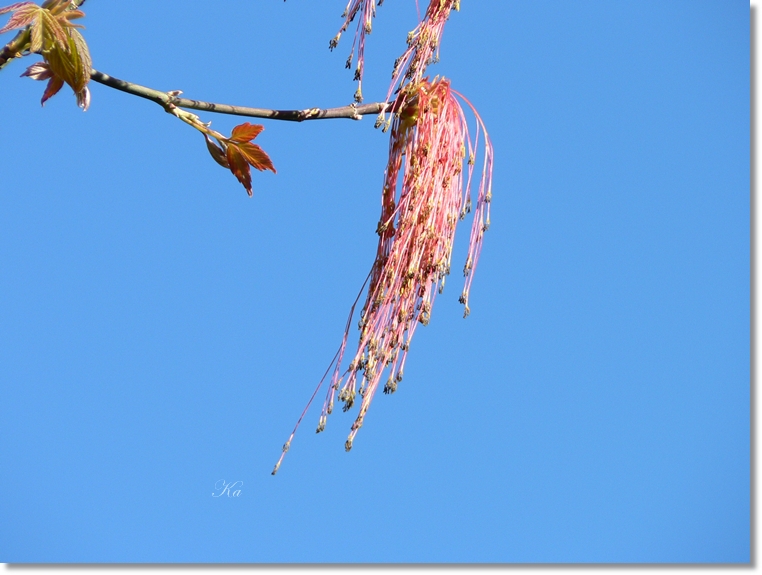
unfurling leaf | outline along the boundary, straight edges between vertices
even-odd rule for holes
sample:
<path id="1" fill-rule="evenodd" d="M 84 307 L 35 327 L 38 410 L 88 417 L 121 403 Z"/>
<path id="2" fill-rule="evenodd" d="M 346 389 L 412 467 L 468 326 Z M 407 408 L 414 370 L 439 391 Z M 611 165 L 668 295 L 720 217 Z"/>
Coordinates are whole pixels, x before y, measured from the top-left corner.
<path id="1" fill-rule="evenodd" d="M 260 125 L 254 125 L 247 122 L 245 123 L 234 127 L 231 135 L 230 140 L 234 142 L 241 143 L 249 142 L 255 138 L 264 130 L 264 126 Z"/>
<path id="2" fill-rule="evenodd" d="M 208 135 L 204 134 L 208 150 L 215 161 L 224 168 L 229 169 L 229 165 L 224 152 L 220 147 L 211 140 Z"/>
<path id="3" fill-rule="evenodd" d="M 43 62 L 37 62 L 29 67 L 25 72 L 21 74 L 21 77 L 28 77 L 34 80 L 41 81 L 49 79 L 54 75 L 47 63 Z"/>
<path id="4" fill-rule="evenodd" d="M 276 174 L 273 164 L 267 153 L 258 145 L 249 142 L 255 138 L 263 131 L 264 127 L 260 125 L 253 125 L 248 122 L 234 127 L 230 138 L 225 138 L 215 132 L 211 133 L 219 143 L 219 147 L 207 133 L 204 134 L 208 150 L 213 159 L 222 166 L 230 170 L 244 187 L 249 196 L 253 195 L 250 166 L 260 171 L 269 170 Z"/>
<path id="5" fill-rule="evenodd" d="M 75 68 L 75 82 L 72 86 L 75 92 L 81 92 L 89 82 L 92 69 L 92 62 L 88 47 L 83 37 L 79 31 L 71 27 L 68 31 L 70 39 L 69 40 L 70 51 L 72 62 Z"/>
<path id="6" fill-rule="evenodd" d="M 7 24 L 0 29 L 0 34 L 13 30 L 31 26 L 31 42 L 27 49 L 34 53 L 40 53 L 55 47 L 63 50 L 67 50 L 67 36 L 64 30 L 76 26 L 68 20 L 79 17 L 82 12 L 78 10 L 65 11 L 72 4 L 68 1 L 46 2 L 41 7 L 31 2 L 22 2 L 0 9 L 0 15 L 9 12 L 14 12 Z"/>
<path id="7" fill-rule="evenodd" d="M 70 0 L 46 0 L 41 6 L 28 2 L 20 2 L 4 8 L 0 8 L 0 15 L 9 12 L 14 12 L 7 24 L 0 29 L 0 33 L 29 26 L 31 32 L 27 43 L 21 51 L 28 50 L 33 53 L 40 53 L 46 62 L 33 65 L 23 75 L 37 80 L 50 79 L 42 99 L 43 103 L 59 91 L 64 82 L 70 85 L 76 95 L 78 105 L 86 111 L 90 101 L 90 94 L 87 85 L 90 79 L 92 64 L 87 44 L 77 29 L 83 27 L 70 21 L 85 16 L 81 10 L 74 9 Z M 47 66 L 47 70 L 43 70 L 40 66 Z"/>
<path id="8" fill-rule="evenodd" d="M 269 157 L 262 149 L 259 145 L 244 142 L 237 145 L 240 151 L 250 165 L 259 171 L 270 170 L 274 173 L 277 173 Z"/>
<path id="9" fill-rule="evenodd" d="M 252 191 L 250 169 L 245 157 L 241 153 L 236 143 L 229 142 L 227 147 L 226 154 L 227 159 L 231 171 L 245 188 L 250 198 L 253 194 L 253 189 Z"/>
<path id="10" fill-rule="evenodd" d="M 44 105 L 46 101 L 56 94 L 60 91 L 64 84 L 63 80 L 56 76 L 53 76 L 49 81 L 42 96 L 41 101 L 41 105 Z"/>
<path id="11" fill-rule="evenodd" d="M 45 9 L 39 9 L 37 18 L 32 26 L 32 42 L 30 50 L 36 53 L 53 49 L 66 50 L 68 39 L 62 23 L 49 11 Z"/>
<path id="12" fill-rule="evenodd" d="M 35 5 L 32 2 L 27 1 L 23 2 L 19 2 L 6 7 L 0 8 L 0 15 L 5 14 L 12 11 L 18 11 L 22 7 L 31 5 Z"/>
<path id="13" fill-rule="evenodd" d="M 250 166 L 260 171 L 269 170 L 276 174 L 275 169 L 270 158 L 259 145 L 250 143 L 260 133 L 264 130 L 264 126 L 260 125 L 253 125 L 248 122 L 234 127 L 229 142 L 234 145 Z"/>
<path id="14" fill-rule="evenodd" d="M 20 2 L 0 9 L 0 15 L 10 12 L 14 13 L 6 24 L 0 30 L 0 34 L 16 29 L 23 28 L 31 24 L 37 16 L 40 9 L 40 7 L 31 2 Z"/>
<path id="15" fill-rule="evenodd" d="M 54 74 L 47 63 L 43 62 L 37 62 L 28 68 L 21 76 L 25 76 L 39 81 L 49 80 L 41 100 L 41 104 L 44 105 L 46 101 L 59 92 L 65 82 L 58 76 Z"/>
<path id="16" fill-rule="evenodd" d="M 81 34 L 76 29 L 68 29 L 67 50 L 65 51 L 54 48 L 44 55 L 53 72 L 71 86 L 75 94 L 83 91 L 90 79 L 91 67 L 91 60 L 88 48 Z"/>

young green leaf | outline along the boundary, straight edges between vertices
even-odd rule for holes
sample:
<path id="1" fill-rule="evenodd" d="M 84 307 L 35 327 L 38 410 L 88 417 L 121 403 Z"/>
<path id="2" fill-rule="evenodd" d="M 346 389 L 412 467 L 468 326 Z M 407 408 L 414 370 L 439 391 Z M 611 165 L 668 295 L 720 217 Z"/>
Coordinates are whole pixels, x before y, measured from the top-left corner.
<path id="1" fill-rule="evenodd" d="M 59 91 L 64 82 L 70 85 L 76 95 L 78 105 L 86 110 L 89 105 L 90 95 L 87 85 L 90 79 L 92 64 L 87 44 L 77 29 L 83 27 L 70 21 L 85 16 L 81 10 L 71 9 L 73 5 L 70 0 L 48 0 L 39 6 L 31 2 L 20 2 L 0 9 L 0 15 L 9 12 L 14 12 L 7 24 L 0 29 L 0 33 L 26 27 L 30 28 L 30 39 L 24 50 L 42 54 L 47 69 L 40 68 L 41 64 L 32 65 L 23 75 L 37 80 L 50 79 L 42 99 L 43 103 Z"/>
<path id="2" fill-rule="evenodd" d="M 37 16 L 40 7 L 31 2 L 20 2 L 0 9 L 0 15 L 10 12 L 15 12 L 6 24 L 0 30 L 0 34 L 16 29 L 23 28 L 31 24 Z"/>
<path id="3" fill-rule="evenodd" d="M 60 91 L 64 84 L 63 80 L 52 72 L 48 64 L 44 62 L 38 62 L 29 67 L 21 76 L 25 76 L 39 81 L 49 80 L 40 103 L 44 105 L 46 101 Z"/>

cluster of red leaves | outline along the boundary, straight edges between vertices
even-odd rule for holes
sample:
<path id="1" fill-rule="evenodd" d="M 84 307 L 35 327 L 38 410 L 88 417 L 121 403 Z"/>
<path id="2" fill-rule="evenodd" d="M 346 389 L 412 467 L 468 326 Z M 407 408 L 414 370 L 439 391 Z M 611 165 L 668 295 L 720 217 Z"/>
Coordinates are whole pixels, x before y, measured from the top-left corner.
<path id="1" fill-rule="evenodd" d="M 235 126 L 229 138 L 215 137 L 217 144 L 205 133 L 204 135 L 209 152 L 215 161 L 223 167 L 230 170 L 245 188 L 249 196 L 253 196 L 250 166 L 260 171 L 268 170 L 277 173 L 269 156 L 259 145 L 250 142 L 263 131 L 264 126 L 247 123 Z"/>
<path id="2" fill-rule="evenodd" d="M 59 91 L 65 83 L 71 87 L 77 98 L 77 104 L 86 111 L 90 101 L 90 94 L 87 85 L 89 81 L 92 67 L 91 59 L 86 42 L 77 29 L 83 26 L 71 22 L 85 16 L 70 0 L 48 0 L 39 6 L 31 2 L 20 2 L 0 9 L 0 15 L 10 12 L 13 13 L 6 25 L 0 28 L 0 34 L 13 30 L 29 28 L 29 39 L 23 50 L 42 55 L 44 60 L 29 67 L 22 75 L 37 80 L 49 80 L 42 98 L 42 104 Z"/>

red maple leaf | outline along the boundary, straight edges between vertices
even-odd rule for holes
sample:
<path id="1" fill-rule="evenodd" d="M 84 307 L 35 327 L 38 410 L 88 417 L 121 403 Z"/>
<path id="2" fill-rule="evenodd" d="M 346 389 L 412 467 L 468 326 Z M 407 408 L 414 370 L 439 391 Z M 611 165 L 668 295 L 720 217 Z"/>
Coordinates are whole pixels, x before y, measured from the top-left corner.
<path id="1" fill-rule="evenodd" d="M 277 173 L 269 156 L 259 145 L 250 142 L 263 131 L 264 126 L 247 123 L 235 126 L 229 138 L 216 137 L 220 145 L 215 144 L 205 133 L 207 147 L 214 160 L 222 166 L 230 170 L 244 187 L 249 196 L 253 195 L 250 166 L 260 171 L 268 170 Z"/>

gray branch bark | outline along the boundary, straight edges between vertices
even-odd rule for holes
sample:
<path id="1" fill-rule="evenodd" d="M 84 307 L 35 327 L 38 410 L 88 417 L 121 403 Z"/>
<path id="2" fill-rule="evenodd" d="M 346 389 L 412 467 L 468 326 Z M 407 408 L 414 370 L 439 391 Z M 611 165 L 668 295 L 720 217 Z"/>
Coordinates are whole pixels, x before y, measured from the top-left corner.
<path id="1" fill-rule="evenodd" d="M 93 81 L 138 97 L 144 98 L 154 102 L 167 109 L 172 107 L 239 116 L 298 122 L 309 120 L 328 119 L 360 119 L 365 115 L 377 115 L 389 108 L 386 102 L 357 105 L 353 104 L 341 107 L 324 109 L 318 108 L 312 108 L 301 110 L 277 110 L 231 105 L 181 98 L 173 92 L 163 92 L 116 78 L 96 70 L 92 70 L 91 77 Z"/>

